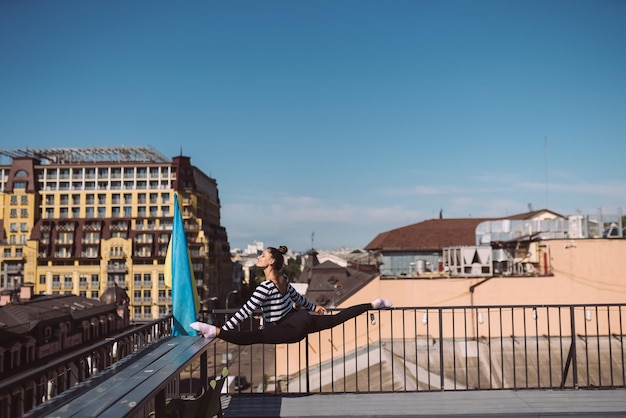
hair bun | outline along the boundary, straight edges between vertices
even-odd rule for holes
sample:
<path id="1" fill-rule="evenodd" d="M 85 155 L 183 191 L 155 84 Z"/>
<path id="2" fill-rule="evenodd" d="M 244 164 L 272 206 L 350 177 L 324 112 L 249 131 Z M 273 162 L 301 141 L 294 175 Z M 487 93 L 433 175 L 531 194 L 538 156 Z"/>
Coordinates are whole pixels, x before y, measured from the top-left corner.
<path id="1" fill-rule="evenodd" d="M 285 246 L 283 245 L 279 247 L 278 250 L 280 253 L 285 254 L 288 252 L 288 248 Z"/>

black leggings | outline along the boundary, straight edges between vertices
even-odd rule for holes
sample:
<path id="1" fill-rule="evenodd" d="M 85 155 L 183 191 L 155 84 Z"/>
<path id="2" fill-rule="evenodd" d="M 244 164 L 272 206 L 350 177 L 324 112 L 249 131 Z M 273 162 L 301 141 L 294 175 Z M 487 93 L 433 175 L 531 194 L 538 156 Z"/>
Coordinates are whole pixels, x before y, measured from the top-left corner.
<path id="1" fill-rule="evenodd" d="M 249 345 L 257 343 L 277 344 L 286 343 L 293 343 L 303 340 L 307 334 L 329 329 L 374 308 L 368 303 L 345 308 L 335 315 L 313 315 L 302 309 L 294 309 L 285 317 L 275 324 L 269 323 L 262 329 L 246 331 L 232 330 L 227 330 L 221 329 L 218 338 L 228 342 L 240 345 Z"/>

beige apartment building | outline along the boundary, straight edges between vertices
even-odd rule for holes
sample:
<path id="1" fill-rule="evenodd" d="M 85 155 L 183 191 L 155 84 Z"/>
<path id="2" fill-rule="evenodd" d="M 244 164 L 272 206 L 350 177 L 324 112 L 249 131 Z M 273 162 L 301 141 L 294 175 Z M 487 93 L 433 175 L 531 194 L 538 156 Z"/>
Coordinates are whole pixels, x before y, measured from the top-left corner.
<path id="1" fill-rule="evenodd" d="M 150 147 L 94 147 L 96 148 L 0 150 L 0 155 L 11 158 L 10 164 L 0 166 L 0 291 L 15 295 L 23 284 L 33 285 L 33 294 L 73 294 L 98 300 L 106 289 L 116 284 L 126 290 L 130 299 L 130 318 L 136 321 L 151 320 L 168 314 L 171 306 L 170 291 L 164 284 L 163 266 L 172 228 L 174 194 L 178 194 L 195 277 L 202 298 L 221 297 L 230 290 L 232 281 L 232 265 L 227 234 L 220 222 L 220 203 L 217 182 L 190 163 L 190 158 L 183 155 L 167 158 Z"/>

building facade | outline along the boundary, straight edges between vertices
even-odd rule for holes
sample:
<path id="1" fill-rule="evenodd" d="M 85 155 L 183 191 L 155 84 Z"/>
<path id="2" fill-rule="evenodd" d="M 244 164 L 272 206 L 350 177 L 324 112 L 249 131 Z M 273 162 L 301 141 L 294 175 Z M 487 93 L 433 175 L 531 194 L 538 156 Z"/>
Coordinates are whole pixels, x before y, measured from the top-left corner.
<path id="1" fill-rule="evenodd" d="M 115 284 L 126 290 L 130 298 L 130 316 L 135 321 L 151 320 L 168 314 L 171 306 L 170 291 L 164 284 L 164 262 L 172 227 L 174 194 L 178 193 L 194 274 L 202 299 L 221 297 L 230 290 L 232 279 L 232 265 L 226 229 L 220 224 L 220 200 L 216 181 L 191 164 L 190 158 L 182 155 L 168 159 L 150 147 L 108 147 L 75 149 L 0 150 L 0 154 L 11 158 L 10 165 L 0 165 L 0 290 L 7 291 L 20 288 L 23 283 L 32 283 L 35 295 L 71 294 L 96 299 Z"/>

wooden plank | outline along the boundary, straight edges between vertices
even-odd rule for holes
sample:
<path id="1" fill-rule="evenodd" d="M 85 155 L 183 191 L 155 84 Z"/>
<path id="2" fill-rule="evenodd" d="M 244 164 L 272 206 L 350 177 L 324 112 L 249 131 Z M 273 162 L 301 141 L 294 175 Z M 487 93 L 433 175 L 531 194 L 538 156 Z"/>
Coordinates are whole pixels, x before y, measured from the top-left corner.
<path id="1" fill-rule="evenodd" d="M 62 418 L 70 417 L 97 416 L 103 411 L 120 400 L 129 392 L 135 390 L 156 373 L 165 368 L 171 369 L 171 365 L 180 363 L 185 364 L 191 361 L 195 354 L 209 342 L 205 339 L 196 337 L 175 337 L 164 341 L 140 358 L 130 364 L 125 368 L 78 397 L 59 408 L 50 416 Z M 159 374 L 165 380 L 172 375 Z M 198 346 L 198 342 L 203 343 Z"/>
<path id="2" fill-rule="evenodd" d="M 165 388 L 169 379 L 173 376 L 178 375 L 188 365 L 192 362 L 195 357 L 199 358 L 198 353 L 202 351 L 211 341 L 203 338 L 193 337 L 176 337 L 177 339 L 182 338 L 187 339 L 187 344 L 179 350 L 175 352 L 168 353 L 167 358 L 158 362 L 159 368 L 155 367 L 150 375 L 141 385 L 137 385 L 134 389 L 127 391 L 116 403 L 108 403 L 108 407 L 100 412 L 98 416 L 102 417 L 119 418 L 129 415 L 136 406 L 140 405 L 146 400 L 156 395 L 158 391 Z"/>

